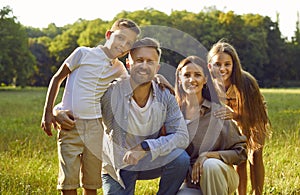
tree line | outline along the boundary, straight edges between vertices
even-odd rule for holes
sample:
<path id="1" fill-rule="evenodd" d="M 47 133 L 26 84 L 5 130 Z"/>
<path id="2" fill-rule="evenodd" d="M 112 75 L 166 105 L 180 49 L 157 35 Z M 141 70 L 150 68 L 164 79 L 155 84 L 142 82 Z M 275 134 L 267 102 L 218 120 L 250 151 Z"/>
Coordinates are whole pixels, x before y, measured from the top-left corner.
<path id="1" fill-rule="evenodd" d="M 93 47 L 104 41 L 105 33 L 117 18 L 130 18 L 143 28 L 155 25 L 168 27 L 185 33 L 185 36 L 189 36 L 201 43 L 203 47 L 209 49 L 217 41 L 224 38 L 232 44 L 237 50 L 244 68 L 256 77 L 261 87 L 300 87 L 300 36 L 299 19 L 297 22 L 293 37 L 289 40 L 281 34 L 279 27 L 279 21 L 273 21 L 267 16 L 262 16 L 258 14 L 247 14 L 239 15 L 234 13 L 233 11 L 225 12 L 218 10 L 214 7 L 209 7 L 202 10 L 198 13 L 194 13 L 186 11 L 174 11 L 169 15 L 152 8 L 130 12 L 124 11 L 118 13 L 112 21 L 105 21 L 99 18 L 94 20 L 79 19 L 74 23 L 59 27 L 53 23 L 49 24 L 47 28 L 37 28 L 25 26 L 18 22 L 10 7 L 6 6 L 0 10 L 0 76 L 0 82 L 1 86 L 7 86 L 12 85 L 25 87 L 26 86 L 47 86 L 52 76 L 60 66 L 65 59 L 76 47 L 81 46 Z M 183 56 L 167 48 L 163 48 L 163 52 L 162 61 L 176 67 Z M 170 38 L 169 33 L 151 32 L 157 36 L 161 36 L 172 44 L 178 46 L 182 45 L 189 46 L 181 37 Z"/>

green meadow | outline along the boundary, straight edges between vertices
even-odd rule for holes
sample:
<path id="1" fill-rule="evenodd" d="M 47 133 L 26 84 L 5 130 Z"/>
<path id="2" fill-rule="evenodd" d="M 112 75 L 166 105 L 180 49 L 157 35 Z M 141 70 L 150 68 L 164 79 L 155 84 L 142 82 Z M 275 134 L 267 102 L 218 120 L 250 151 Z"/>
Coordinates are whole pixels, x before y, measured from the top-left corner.
<path id="1" fill-rule="evenodd" d="M 49 137 L 40 129 L 40 123 L 46 91 L 46 88 L 35 88 L 17 89 L 5 88 L 0 90 L 0 195 L 13 194 L 60 194 L 56 189 L 58 166 L 56 144 L 56 136 Z M 264 152 L 264 158 L 266 175 L 265 179 L 264 194 L 280 194 L 284 195 L 291 194 L 295 195 L 300 193 L 300 104 L 300 89 L 261 89 L 267 102 L 269 114 L 272 123 L 273 131 L 272 137 L 266 141 Z M 159 179 L 147 181 L 137 181 L 136 194 L 155 194 L 158 186 Z M 98 194 L 102 194 L 101 189 Z M 250 190 L 250 181 L 248 185 Z"/>

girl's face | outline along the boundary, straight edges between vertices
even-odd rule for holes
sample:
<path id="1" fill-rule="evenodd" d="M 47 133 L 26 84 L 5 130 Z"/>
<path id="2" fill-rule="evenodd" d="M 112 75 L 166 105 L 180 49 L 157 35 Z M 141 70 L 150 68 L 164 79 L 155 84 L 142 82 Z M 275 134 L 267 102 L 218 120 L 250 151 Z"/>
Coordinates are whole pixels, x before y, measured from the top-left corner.
<path id="1" fill-rule="evenodd" d="M 223 82 L 227 83 L 231 83 L 231 81 L 230 79 L 232 74 L 233 68 L 233 64 L 232 57 L 228 54 L 223 52 L 219 52 L 211 58 L 211 62 L 208 66 L 209 69 L 214 77 L 214 78 L 221 79 Z"/>
<path id="2" fill-rule="evenodd" d="M 207 78 L 206 78 L 202 67 L 199 66 L 192 63 L 188 63 L 181 69 L 180 73 L 179 80 L 185 93 L 190 94 L 195 94 L 202 93 L 202 89 L 204 85 L 207 81 Z"/>

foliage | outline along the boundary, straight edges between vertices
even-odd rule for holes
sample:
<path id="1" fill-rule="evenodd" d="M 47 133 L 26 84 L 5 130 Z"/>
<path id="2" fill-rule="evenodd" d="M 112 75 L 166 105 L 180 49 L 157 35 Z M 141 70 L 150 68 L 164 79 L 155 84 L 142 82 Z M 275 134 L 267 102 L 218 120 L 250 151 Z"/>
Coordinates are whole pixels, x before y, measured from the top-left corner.
<path id="1" fill-rule="evenodd" d="M 105 41 L 105 35 L 106 31 L 111 27 L 109 26 L 108 26 L 107 22 L 103 21 L 100 19 L 94 19 L 96 20 L 89 21 L 86 28 L 83 32 L 81 32 L 79 37 L 78 40 L 78 45 L 83 46 L 93 47 L 101 43 L 103 44 Z"/>
<path id="2" fill-rule="evenodd" d="M 25 86 L 28 84 L 27 81 L 31 74 L 31 70 L 35 62 L 34 56 L 32 54 L 29 50 L 28 45 L 28 38 L 26 34 L 25 28 L 20 24 L 15 21 L 17 19 L 13 16 L 10 16 L 12 10 L 8 7 L 4 7 L 0 12 L 0 46 L 0 83 L 3 83 L 7 85 L 14 85 Z"/>
<path id="3" fill-rule="evenodd" d="M 33 53 L 36 58 L 36 64 L 34 67 L 32 76 L 30 78 L 30 85 L 33 86 L 46 86 L 48 85 L 51 78 L 54 73 L 54 70 L 56 70 L 55 61 L 54 57 L 51 57 L 51 55 L 48 49 L 50 44 L 52 40 L 48 37 L 44 36 L 43 37 L 35 38 L 31 38 L 29 42 L 30 51 Z"/>
<path id="4" fill-rule="evenodd" d="M 50 44 L 49 49 L 50 52 L 53 57 L 55 57 L 56 63 L 57 66 L 61 65 L 61 64 L 67 56 L 71 54 L 71 52 L 80 45 L 77 42 L 78 38 L 80 37 L 80 33 L 84 31 L 86 28 L 88 22 L 85 20 L 78 20 L 78 21 L 68 27 L 67 30 L 63 31 L 63 33 L 56 36 Z"/>
<path id="5" fill-rule="evenodd" d="M 300 34 L 299 21 L 297 21 L 294 37 L 289 41 L 280 34 L 279 21 L 273 21 L 267 16 L 262 16 L 258 14 L 237 14 L 232 11 L 225 12 L 218 10 L 214 7 L 207 7 L 196 14 L 185 10 L 179 11 L 172 11 L 170 15 L 151 8 L 130 12 L 124 10 L 117 14 L 112 21 L 104 21 L 100 19 L 90 20 L 79 19 L 73 24 L 68 24 L 62 27 L 58 27 L 53 23 L 49 24 L 47 28 L 40 29 L 31 27 L 24 27 L 16 21 L 16 17 L 12 15 L 12 10 L 8 7 L 4 7 L 0 12 L 1 16 L 0 23 L 1 48 L 0 53 L 0 71 L 1 75 L 0 82 L 4 85 L 17 85 L 46 86 L 52 76 L 65 59 L 77 46 L 85 46 L 92 47 L 105 42 L 105 34 L 115 20 L 119 18 L 130 18 L 149 32 L 142 32 L 142 36 L 146 35 L 157 38 L 162 44 L 163 48 L 162 62 L 175 67 L 186 54 L 193 54 L 198 51 L 193 44 L 199 41 L 200 53 L 196 53 L 205 59 L 205 55 L 214 43 L 221 39 L 227 40 L 236 48 L 244 68 L 252 74 L 258 81 L 260 86 L 269 87 L 300 86 L 300 68 L 299 63 L 300 59 Z M 149 29 L 154 26 L 158 26 L 162 28 L 170 28 L 161 32 Z M 181 32 L 174 35 L 169 29 Z M 191 38 L 186 41 L 187 36 Z"/>

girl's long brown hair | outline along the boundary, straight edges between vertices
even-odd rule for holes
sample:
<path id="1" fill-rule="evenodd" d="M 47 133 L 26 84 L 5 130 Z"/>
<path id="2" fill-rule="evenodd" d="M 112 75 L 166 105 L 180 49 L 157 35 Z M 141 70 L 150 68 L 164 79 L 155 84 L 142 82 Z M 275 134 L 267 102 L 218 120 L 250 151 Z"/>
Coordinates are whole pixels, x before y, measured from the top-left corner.
<path id="1" fill-rule="evenodd" d="M 207 62 L 211 63 L 212 57 L 221 52 L 223 52 L 231 56 L 233 63 L 233 68 L 231 76 L 231 82 L 236 91 L 238 110 L 234 111 L 238 113 L 239 117 L 238 123 L 242 130 L 243 128 L 243 133 L 250 139 L 248 143 L 252 149 L 260 147 L 258 143 L 255 142 L 255 140 L 261 140 L 265 137 L 270 135 L 270 121 L 268 117 L 266 106 L 263 95 L 261 94 L 259 86 L 255 78 L 248 72 L 242 69 L 241 63 L 237 53 L 234 47 L 228 43 L 221 40 L 213 45 L 207 56 Z M 252 137 L 254 136 L 264 136 L 262 137 Z"/>

